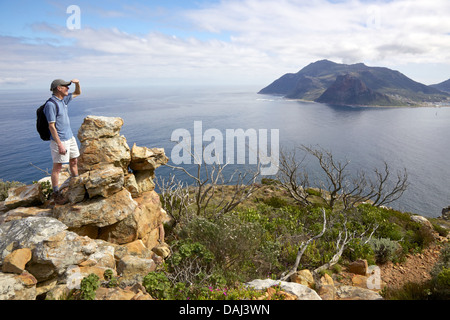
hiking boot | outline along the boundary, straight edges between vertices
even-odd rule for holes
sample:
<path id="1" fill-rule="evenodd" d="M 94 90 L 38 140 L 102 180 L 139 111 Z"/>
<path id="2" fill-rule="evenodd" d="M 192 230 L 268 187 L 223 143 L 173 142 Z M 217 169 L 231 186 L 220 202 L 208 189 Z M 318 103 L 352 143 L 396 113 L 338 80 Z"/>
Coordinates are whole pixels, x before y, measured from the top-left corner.
<path id="1" fill-rule="evenodd" d="M 61 192 L 54 192 L 52 196 L 53 200 L 54 200 L 55 204 L 62 205 L 68 203 L 68 199 L 66 197 L 65 198 Z"/>

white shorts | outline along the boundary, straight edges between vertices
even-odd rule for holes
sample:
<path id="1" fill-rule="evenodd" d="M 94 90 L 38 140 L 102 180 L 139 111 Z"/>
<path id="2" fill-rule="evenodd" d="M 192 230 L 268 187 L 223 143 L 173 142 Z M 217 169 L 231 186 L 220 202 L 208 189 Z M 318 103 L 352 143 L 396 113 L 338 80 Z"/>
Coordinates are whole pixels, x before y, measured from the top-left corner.
<path id="1" fill-rule="evenodd" d="M 57 143 L 53 140 L 51 140 L 50 145 L 51 154 L 52 154 L 53 163 L 69 163 L 70 159 L 78 158 L 80 155 L 79 149 L 75 138 L 76 137 L 72 137 L 72 139 L 66 141 L 62 141 L 62 143 L 67 151 L 65 155 L 63 155 L 59 154 L 59 149 Z"/>

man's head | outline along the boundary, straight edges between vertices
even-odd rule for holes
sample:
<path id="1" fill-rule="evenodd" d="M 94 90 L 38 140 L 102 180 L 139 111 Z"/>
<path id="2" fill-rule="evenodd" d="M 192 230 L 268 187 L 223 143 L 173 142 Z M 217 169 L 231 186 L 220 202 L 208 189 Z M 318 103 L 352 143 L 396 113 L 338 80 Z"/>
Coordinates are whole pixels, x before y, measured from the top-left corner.
<path id="1" fill-rule="evenodd" d="M 59 93 L 63 96 L 69 95 L 68 94 L 68 89 L 72 82 L 63 80 L 61 79 L 57 79 L 52 82 L 51 85 L 50 89 L 55 95 Z"/>

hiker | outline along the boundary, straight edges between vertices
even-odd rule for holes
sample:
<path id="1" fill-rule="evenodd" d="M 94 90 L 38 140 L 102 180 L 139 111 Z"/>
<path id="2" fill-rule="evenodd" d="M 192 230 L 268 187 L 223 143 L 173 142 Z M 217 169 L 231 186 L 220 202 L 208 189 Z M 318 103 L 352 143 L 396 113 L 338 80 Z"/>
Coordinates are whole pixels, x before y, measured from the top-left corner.
<path id="1" fill-rule="evenodd" d="M 44 108 L 44 112 L 48 122 L 51 135 L 50 147 L 53 163 L 51 179 L 55 202 L 62 205 L 64 201 L 59 189 L 59 175 L 62 169 L 63 163 L 69 163 L 70 172 L 72 177 L 78 176 L 78 164 L 77 159 L 80 155 L 79 149 L 75 138 L 71 129 L 68 113 L 68 105 L 72 100 L 81 94 L 80 84 L 78 79 L 74 79 L 69 82 L 61 79 L 52 81 L 50 89 L 53 93 L 52 97 L 46 104 Z M 69 87 L 73 82 L 75 85 L 75 91 L 69 94 Z"/>

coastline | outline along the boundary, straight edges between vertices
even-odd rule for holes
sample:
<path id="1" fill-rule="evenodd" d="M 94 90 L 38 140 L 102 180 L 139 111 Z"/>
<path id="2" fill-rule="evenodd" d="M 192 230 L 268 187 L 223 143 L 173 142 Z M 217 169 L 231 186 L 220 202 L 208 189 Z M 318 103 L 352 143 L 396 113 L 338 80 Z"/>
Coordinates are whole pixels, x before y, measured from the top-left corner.
<path id="1" fill-rule="evenodd" d="M 371 108 L 446 108 L 450 107 L 450 103 L 446 104 L 439 105 L 435 103 L 428 103 L 417 105 L 406 105 L 408 106 L 402 105 L 403 106 L 397 105 L 388 106 L 384 105 L 363 105 L 349 104 L 329 103 L 325 103 L 317 102 L 312 100 L 300 99 L 293 99 L 285 98 L 281 96 L 274 96 L 278 97 L 282 97 L 283 100 L 288 101 L 298 102 L 313 103 L 329 105 L 338 106 L 350 107 Z"/>

